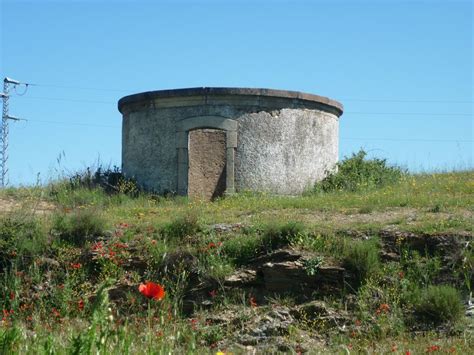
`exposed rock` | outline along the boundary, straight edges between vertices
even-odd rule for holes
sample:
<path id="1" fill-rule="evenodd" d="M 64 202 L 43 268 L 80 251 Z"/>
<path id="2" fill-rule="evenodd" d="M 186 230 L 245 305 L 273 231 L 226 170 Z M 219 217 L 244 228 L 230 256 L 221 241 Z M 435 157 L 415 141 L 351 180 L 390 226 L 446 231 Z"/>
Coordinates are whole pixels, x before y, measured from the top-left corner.
<path id="1" fill-rule="evenodd" d="M 195 273 L 191 273 L 189 276 L 183 299 L 183 305 L 182 309 L 184 314 L 192 314 L 195 310 L 205 308 L 210 308 L 214 304 L 213 299 L 212 292 L 217 292 L 219 285 L 217 281 L 211 278 L 201 278 Z"/>
<path id="2" fill-rule="evenodd" d="M 305 317 L 311 317 L 311 318 L 327 316 L 332 314 L 333 312 L 327 305 L 324 301 L 316 300 L 301 305 L 295 308 L 293 311 L 294 316 L 298 319 Z"/>
<path id="3" fill-rule="evenodd" d="M 276 307 L 269 312 L 262 315 L 259 315 L 254 318 L 251 325 L 247 328 L 246 333 L 242 337 L 240 342 L 244 345 L 254 345 L 266 340 L 270 337 L 282 336 L 288 334 L 288 327 L 295 322 L 293 317 L 292 317 L 288 308 L 281 306 L 283 307 Z"/>
<path id="4" fill-rule="evenodd" d="M 303 252 L 297 251 L 290 249 L 281 249 L 272 252 L 272 253 L 266 255 L 260 256 L 254 259 L 249 262 L 249 266 L 253 266 L 257 268 L 268 262 L 274 262 L 295 261 L 301 259 L 303 256 Z"/>
<path id="5" fill-rule="evenodd" d="M 400 260 L 400 256 L 398 253 L 392 252 L 387 252 L 384 250 L 382 250 L 380 255 L 382 260 L 385 261 L 398 261 Z"/>
<path id="6" fill-rule="evenodd" d="M 119 285 L 116 285 L 112 287 L 108 290 L 109 299 L 115 302 L 127 300 L 126 299 L 129 293 L 133 292 L 137 292 L 138 288 L 137 286 L 128 285 L 124 285 L 123 284 Z"/>
<path id="7" fill-rule="evenodd" d="M 220 314 L 207 318 L 206 321 L 211 319 L 213 324 L 219 324 L 231 326 L 235 331 L 233 332 L 234 336 L 223 341 L 220 345 L 225 348 L 230 346 L 235 349 L 239 349 L 243 353 L 279 353 L 283 352 L 290 353 L 305 353 L 321 346 L 324 342 L 322 338 L 318 338 L 316 334 L 310 334 L 296 327 L 290 328 L 295 325 L 296 320 L 294 316 L 295 309 L 284 306 L 279 306 L 273 305 L 273 308 L 260 308 L 258 312 L 253 309 L 224 309 Z M 290 329 L 295 331 L 288 337 Z"/>
<path id="8" fill-rule="evenodd" d="M 232 287 L 236 287 L 251 286 L 259 285 L 259 280 L 257 276 L 257 271 L 250 269 L 242 269 L 244 270 L 239 270 L 235 273 L 227 277 L 224 282 L 224 286 Z"/>
<path id="9" fill-rule="evenodd" d="M 41 265 L 44 265 L 50 267 L 58 267 L 60 266 L 59 262 L 54 259 L 46 257 L 42 257 L 38 259 Z"/>
<path id="10" fill-rule="evenodd" d="M 264 293 L 296 294 L 300 296 L 308 298 L 315 292 L 322 294 L 329 294 L 340 293 L 343 289 L 346 276 L 345 269 L 337 265 L 324 265 L 318 266 L 313 270 L 308 270 L 307 265 L 315 256 L 314 254 L 297 251 L 289 249 L 281 249 L 270 254 L 258 257 L 249 262 L 248 268 L 239 270 L 225 279 L 224 286 L 228 288 L 250 288 L 256 291 L 260 295 Z"/>
<path id="11" fill-rule="evenodd" d="M 474 317 L 474 299 L 472 296 L 472 292 L 469 296 L 469 299 L 466 306 L 466 313 L 465 311 L 466 316 L 470 317 Z"/>
<path id="12" fill-rule="evenodd" d="M 318 324 L 320 328 L 331 328 L 336 327 L 344 331 L 344 325 L 349 324 L 350 318 L 346 311 L 336 311 L 330 307 L 324 302 L 319 300 L 315 300 L 295 307 L 292 311 L 292 314 L 297 320 L 314 323 Z"/>
<path id="13" fill-rule="evenodd" d="M 427 252 L 432 255 L 436 253 L 445 256 L 459 253 L 463 248 L 463 244 L 472 239 L 472 235 L 468 233 L 446 234 L 433 235 L 424 233 L 403 232 L 389 229 L 391 230 L 382 230 L 380 233 L 383 249 L 388 253 L 399 253 L 401 247 L 408 247 L 412 250 L 415 250 L 423 254 Z"/>
<path id="14" fill-rule="evenodd" d="M 171 275 L 179 275 L 182 271 L 186 271 L 190 273 L 196 273 L 197 271 L 198 259 L 188 251 L 179 251 L 172 253 L 168 254 L 164 259 L 162 265 L 162 271 Z"/>
<path id="15" fill-rule="evenodd" d="M 344 286 L 344 275 L 345 269 L 338 266 L 320 266 L 313 275 L 309 275 L 303 263 L 305 259 L 301 259 L 296 261 L 274 262 L 265 263 L 262 267 L 263 278 L 266 290 L 277 292 L 302 292 L 307 294 L 315 291 L 326 294 L 328 293 L 341 292 Z"/>
<path id="16" fill-rule="evenodd" d="M 236 232 L 243 228 L 245 226 L 241 223 L 235 223 L 233 224 L 215 224 L 210 226 L 210 229 L 213 230 L 218 233 L 223 233 Z"/>

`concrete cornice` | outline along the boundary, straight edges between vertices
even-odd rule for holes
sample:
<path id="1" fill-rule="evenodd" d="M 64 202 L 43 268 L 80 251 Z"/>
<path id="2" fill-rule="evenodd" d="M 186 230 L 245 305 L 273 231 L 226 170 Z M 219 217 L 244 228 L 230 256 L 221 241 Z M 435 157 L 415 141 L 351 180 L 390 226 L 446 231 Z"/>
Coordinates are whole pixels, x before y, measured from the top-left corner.
<path id="1" fill-rule="evenodd" d="M 281 106 L 281 100 L 287 101 L 288 100 L 294 104 L 316 106 L 323 109 L 327 107 L 329 111 L 334 112 L 339 116 L 343 114 L 343 105 L 337 101 L 322 96 L 294 91 L 254 88 L 209 87 L 198 87 L 194 88 L 189 88 L 152 91 L 134 94 L 121 98 L 118 103 L 118 110 L 123 113 L 126 106 L 133 106 L 137 104 L 158 103 L 161 101 L 170 101 L 175 102 L 174 106 L 185 106 L 193 103 L 204 105 L 221 104 L 218 97 L 233 97 L 237 100 L 240 95 L 242 98 L 242 104 L 248 104 L 248 99 L 255 98 L 261 98 L 268 104 L 273 99 L 280 102 L 278 106 Z M 232 106 L 239 103 L 232 99 Z M 192 97 L 197 100 L 186 100 Z M 182 103 L 189 102 L 186 104 Z"/>

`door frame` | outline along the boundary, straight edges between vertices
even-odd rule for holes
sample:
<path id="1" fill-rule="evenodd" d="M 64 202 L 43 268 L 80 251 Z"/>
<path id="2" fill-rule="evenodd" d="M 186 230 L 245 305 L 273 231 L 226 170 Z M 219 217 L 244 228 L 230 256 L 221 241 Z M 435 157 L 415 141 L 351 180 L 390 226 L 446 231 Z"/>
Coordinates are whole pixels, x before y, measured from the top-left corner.
<path id="1" fill-rule="evenodd" d="M 196 116 L 183 119 L 177 122 L 176 127 L 176 142 L 178 169 L 177 170 L 177 193 L 180 195 L 187 195 L 188 189 L 188 180 L 189 158 L 188 149 L 189 131 L 200 129 L 218 129 L 226 132 L 226 185 L 225 194 L 231 194 L 235 192 L 235 151 L 237 147 L 237 137 L 238 121 L 220 116 Z"/>

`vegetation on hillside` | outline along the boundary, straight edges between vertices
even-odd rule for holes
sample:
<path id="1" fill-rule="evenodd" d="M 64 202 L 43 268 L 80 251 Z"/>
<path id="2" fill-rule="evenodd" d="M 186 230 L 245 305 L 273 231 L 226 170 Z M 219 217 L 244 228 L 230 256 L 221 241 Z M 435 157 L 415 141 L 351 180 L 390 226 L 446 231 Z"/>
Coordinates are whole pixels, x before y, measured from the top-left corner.
<path id="1" fill-rule="evenodd" d="M 264 193 L 242 193 L 212 202 L 192 201 L 182 197 L 163 197 L 140 192 L 132 182 L 106 172 L 86 172 L 44 187 L 9 189 L 0 192 L 1 201 L 16 201 L 15 208 L 4 210 L 0 216 L 0 353 L 219 353 L 234 353 L 279 351 L 288 353 L 369 351 L 375 353 L 391 352 L 409 354 L 440 351 L 464 354 L 473 348 L 473 319 L 464 315 L 474 279 L 474 256 L 472 241 L 474 171 L 414 175 L 386 165 L 384 160 L 367 160 L 363 151 L 340 163 L 338 172 L 324 181 L 311 192 L 299 197 L 272 196 Z M 307 286 L 281 288 L 277 278 L 286 272 L 293 276 L 283 281 Z M 146 288 L 146 281 L 152 281 L 163 287 L 158 296 Z M 38 200 L 52 205 L 49 211 L 40 210 Z"/>

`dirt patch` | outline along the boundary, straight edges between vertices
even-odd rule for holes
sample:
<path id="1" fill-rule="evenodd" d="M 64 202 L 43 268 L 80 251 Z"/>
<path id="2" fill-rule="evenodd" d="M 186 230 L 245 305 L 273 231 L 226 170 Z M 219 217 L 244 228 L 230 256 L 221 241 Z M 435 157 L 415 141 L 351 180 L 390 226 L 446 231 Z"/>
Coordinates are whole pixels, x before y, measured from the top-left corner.
<path id="1" fill-rule="evenodd" d="M 52 212 L 57 207 L 52 203 L 47 201 L 41 200 L 23 200 L 19 201 L 12 198 L 0 198 L 0 215 L 9 213 L 18 210 L 28 210 L 33 212 L 36 214 L 44 214 Z"/>

